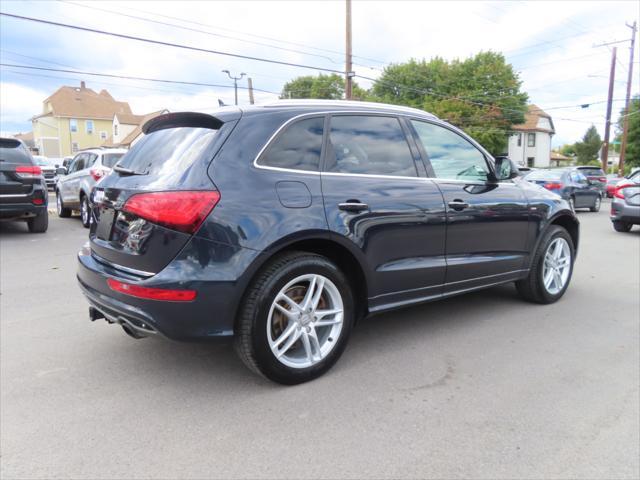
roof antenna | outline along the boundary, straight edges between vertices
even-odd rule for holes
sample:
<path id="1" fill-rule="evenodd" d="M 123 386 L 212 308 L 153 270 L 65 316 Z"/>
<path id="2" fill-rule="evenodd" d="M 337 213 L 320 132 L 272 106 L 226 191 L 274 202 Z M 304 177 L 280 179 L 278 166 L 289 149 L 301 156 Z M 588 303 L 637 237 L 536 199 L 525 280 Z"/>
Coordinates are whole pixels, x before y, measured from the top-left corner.
<path id="1" fill-rule="evenodd" d="M 220 107 L 227 106 L 221 99 L 218 99 L 218 103 Z"/>

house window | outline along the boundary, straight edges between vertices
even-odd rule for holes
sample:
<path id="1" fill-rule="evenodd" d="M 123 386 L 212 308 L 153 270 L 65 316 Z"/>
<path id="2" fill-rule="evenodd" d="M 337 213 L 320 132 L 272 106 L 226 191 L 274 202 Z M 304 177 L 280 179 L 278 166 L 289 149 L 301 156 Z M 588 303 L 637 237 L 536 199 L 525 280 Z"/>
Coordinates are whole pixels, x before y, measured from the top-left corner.
<path id="1" fill-rule="evenodd" d="M 107 132 L 105 131 L 100 131 L 100 136 L 101 140 L 106 140 L 107 138 Z"/>
<path id="2" fill-rule="evenodd" d="M 71 146 L 72 153 L 76 153 L 79 149 L 79 146 L 77 142 L 73 142 L 72 141 Z"/>
<path id="3" fill-rule="evenodd" d="M 113 129 L 113 133 L 114 137 L 117 137 L 118 135 L 118 124 L 114 124 Z"/>
<path id="4" fill-rule="evenodd" d="M 528 157 L 527 160 L 527 166 L 530 167 L 534 167 L 535 161 L 535 157 Z"/>
<path id="5" fill-rule="evenodd" d="M 69 120 L 70 130 L 72 132 L 77 132 L 78 128 L 77 121 L 77 119 L 71 119 Z"/>
<path id="6" fill-rule="evenodd" d="M 527 139 L 527 146 L 530 147 L 535 147 L 535 133 L 529 133 Z"/>
<path id="7" fill-rule="evenodd" d="M 88 134 L 92 134 L 94 130 L 94 125 L 93 120 L 87 120 L 85 121 L 86 133 Z"/>
<path id="8" fill-rule="evenodd" d="M 517 146 L 520 147 L 522 146 L 522 134 L 518 133 L 517 136 Z"/>

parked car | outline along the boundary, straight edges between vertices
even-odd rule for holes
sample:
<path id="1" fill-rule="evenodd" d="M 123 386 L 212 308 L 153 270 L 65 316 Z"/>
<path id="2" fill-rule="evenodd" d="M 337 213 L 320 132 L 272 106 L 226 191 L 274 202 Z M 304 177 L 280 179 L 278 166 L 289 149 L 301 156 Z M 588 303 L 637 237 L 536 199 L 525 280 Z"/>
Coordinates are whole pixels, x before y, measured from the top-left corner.
<path id="1" fill-rule="evenodd" d="M 46 183 L 47 187 L 53 189 L 57 181 L 57 177 L 56 168 L 46 157 L 42 156 L 34 155 L 33 158 L 36 165 L 40 167 L 41 171 Z"/>
<path id="2" fill-rule="evenodd" d="M 596 186 L 599 190 L 602 196 L 606 195 L 607 178 L 604 172 L 601 168 L 597 167 L 589 166 L 575 166 L 577 167 L 572 167 L 586 177 L 592 185 Z"/>
<path id="3" fill-rule="evenodd" d="M 616 184 L 622 180 L 621 176 L 615 175 L 607 175 L 606 194 L 607 198 L 612 198 L 615 190 Z"/>
<path id="4" fill-rule="evenodd" d="M 593 212 L 599 211 L 601 204 L 601 196 L 599 187 L 590 183 L 584 175 L 578 170 L 571 168 L 564 169 L 542 169 L 532 172 L 525 177 L 526 181 L 539 185 L 557 194 L 569 202 L 573 211 L 577 208 L 588 208 Z"/>
<path id="5" fill-rule="evenodd" d="M 494 160 L 486 150 L 460 130 L 421 110 L 374 103 L 333 101 L 283 102 L 262 106 L 220 109 L 212 115 L 197 113 L 172 113 L 153 118 L 143 126 L 144 135 L 95 188 L 89 242 L 78 254 L 78 281 L 90 305 L 90 317 L 121 325 L 134 339 L 155 334 L 181 341 L 235 337 L 237 352 L 250 369 L 278 383 L 293 384 L 313 379 L 328 370 L 343 352 L 355 320 L 370 314 L 447 297 L 512 281 L 526 300 L 548 305 L 562 297 L 569 284 L 578 244 L 579 223 L 569 204 L 558 196 L 518 179 L 517 167 L 507 159 Z"/>
<path id="6" fill-rule="evenodd" d="M 31 233 L 45 233 L 48 227 L 47 201 L 48 203 L 47 187 L 41 169 L 34 161 L 27 148 L 18 140 L 10 138 L 0 138 L 0 220 L 25 220 Z"/>
<path id="7" fill-rule="evenodd" d="M 57 216 L 65 218 L 71 216 L 72 210 L 80 210 L 80 215 L 83 226 L 89 228 L 90 216 L 89 195 L 96 182 L 110 173 L 112 168 L 128 150 L 124 149 L 113 149 L 98 148 L 85 150 L 77 154 L 73 159 L 68 170 L 63 167 L 58 169 L 59 175 L 56 190 Z"/>
<path id="8" fill-rule="evenodd" d="M 634 224 L 639 226 L 640 222 L 640 169 L 619 182 L 615 188 L 611 205 L 611 218 L 614 229 L 619 232 L 629 232 Z"/>

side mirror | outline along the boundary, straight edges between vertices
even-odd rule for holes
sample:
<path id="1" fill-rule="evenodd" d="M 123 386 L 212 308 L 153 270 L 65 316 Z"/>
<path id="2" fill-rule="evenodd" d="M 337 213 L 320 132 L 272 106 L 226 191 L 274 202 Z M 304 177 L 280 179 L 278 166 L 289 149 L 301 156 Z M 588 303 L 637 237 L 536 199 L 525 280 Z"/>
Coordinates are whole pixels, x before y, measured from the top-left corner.
<path id="1" fill-rule="evenodd" d="M 56 174 L 59 175 L 66 175 L 67 173 L 67 169 L 64 167 L 60 167 L 56 168 Z"/>
<path id="2" fill-rule="evenodd" d="M 515 178 L 519 176 L 519 171 L 516 164 L 511 160 L 507 157 L 497 157 L 495 160 L 495 174 L 497 180 L 507 180 Z"/>

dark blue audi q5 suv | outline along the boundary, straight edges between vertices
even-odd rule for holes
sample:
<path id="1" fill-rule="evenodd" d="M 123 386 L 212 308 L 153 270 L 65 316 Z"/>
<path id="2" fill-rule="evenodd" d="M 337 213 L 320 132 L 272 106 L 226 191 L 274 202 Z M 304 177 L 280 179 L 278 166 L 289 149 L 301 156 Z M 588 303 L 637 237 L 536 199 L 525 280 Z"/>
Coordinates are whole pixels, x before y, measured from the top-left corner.
<path id="1" fill-rule="evenodd" d="M 567 202 L 554 194 L 520 179 L 516 166 L 506 158 L 495 158 L 460 130 L 423 111 L 390 105 L 335 101 L 286 101 L 246 108 L 223 108 L 211 113 L 171 113 L 150 120 L 142 128 L 145 134 L 93 190 L 90 240 L 79 253 L 78 281 L 90 304 L 90 317 L 121 325 L 134 338 L 157 335 L 177 340 L 199 340 L 233 336 L 238 354 L 250 369 L 278 383 L 294 384 L 313 379 L 328 370 L 344 351 L 355 320 L 374 313 L 434 300 L 512 281 L 525 299 L 542 304 L 559 300 L 569 285 L 578 244 L 579 223 Z"/>

